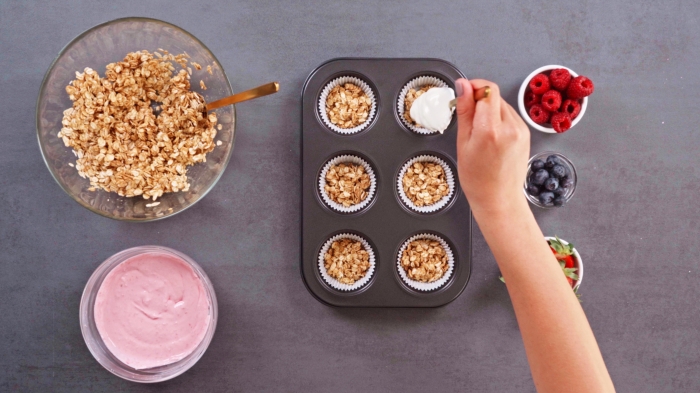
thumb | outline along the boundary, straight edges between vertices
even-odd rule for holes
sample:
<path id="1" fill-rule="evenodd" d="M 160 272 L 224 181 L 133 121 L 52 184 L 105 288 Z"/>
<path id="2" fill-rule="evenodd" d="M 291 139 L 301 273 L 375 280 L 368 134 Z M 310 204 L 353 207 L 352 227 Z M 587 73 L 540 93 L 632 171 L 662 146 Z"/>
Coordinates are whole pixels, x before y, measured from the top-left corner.
<path id="1" fill-rule="evenodd" d="M 473 88 L 470 82 L 463 78 L 455 80 L 455 84 L 457 96 L 457 102 L 456 111 L 458 122 L 457 147 L 461 146 L 470 139 L 473 126 L 473 121 L 476 105 L 473 95 Z"/>

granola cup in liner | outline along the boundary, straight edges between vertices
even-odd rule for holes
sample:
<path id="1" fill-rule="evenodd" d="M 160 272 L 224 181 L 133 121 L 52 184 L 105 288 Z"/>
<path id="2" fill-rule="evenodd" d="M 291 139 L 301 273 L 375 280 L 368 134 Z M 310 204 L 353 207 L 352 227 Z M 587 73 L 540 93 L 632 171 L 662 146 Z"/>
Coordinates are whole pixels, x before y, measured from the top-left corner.
<path id="1" fill-rule="evenodd" d="M 342 213 L 353 213 L 361 210 L 367 206 L 372 200 L 375 194 L 377 186 L 376 176 L 372 168 L 367 161 L 359 157 L 351 155 L 340 155 L 330 160 L 324 165 L 319 178 L 319 192 L 325 204 L 333 210 Z M 364 200 L 357 204 L 349 206 L 345 206 L 332 200 L 327 193 L 325 189 L 326 183 L 326 176 L 330 167 L 341 163 L 350 163 L 362 165 L 369 177 L 370 181 L 370 187 Z"/>
<path id="2" fill-rule="evenodd" d="M 376 263 L 375 254 L 372 248 L 366 240 L 360 236 L 348 233 L 343 233 L 334 236 L 324 243 L 320 251 L 318 258 L 318 268 L 321 276 L 324 282 L 333 288 L 340 291 L 347 292 L 360 289 L 368 283 L 374 274 Z M 343 283 L 330 276 L 325 267 L 325 255 L 335 241 L 346 238 L 361 242 L 364 249 L 369 255 L 369 267 L 364 276 L 352 284 Z"/>
<path id="3" fill-rule="evenodd" d="M 398 272 L 403 282 L 411 288 L 418 291 L 427 292 L 436 290 L 444 286 L 450 279 L 453 273 L 455 264 L 453 252 L 445 240 L 441 237 L 433 234 L 424 233 L 413 236 L 404 242 L 398 253 L 397 261 L 397 265 Z M 419 239 L 428 239 L 438 241 L 444 249 L 448 258 L 448 268 L 441 278 L 432 282 L 423 282 L 410 279 L 401 264 L 401 260 L 403 253 L 411 242 Z"/>
<path id="4" fill-rule="evenodd" d="M 367 83 L 356 77 L 345 76 L 341 77 L 338 77 L 327 84 L 322 91 L 319 99 L 318 106 L 319 113 L 324 124 L 332 130 L 338 133 L 348 135 L 359 132 L 366 128 L 371 122 L 375 115 L 377 106 L 376 101 L 375 94 Z M 346 83 L 350 83 L 354 84 L 364 91 L 371 101 L 370 111 L 366 121 L 356 127 L 350 128 L 342 128 L 337 126 L 331 122 L 328 116 L 326 108 L 326 101 L 331 90 L 337 86 L 345 84 Z"/>
<path id="5" fill-rule="evenodd" d="M 427 155 L 422 155 L 413 158 L 406 162 L 399 173 L 397 180 L 397 188 L 399 196 L 404 205 L 417 213 L 426 214 L 437 212 L 447 206 L 455 194 L 455 181 L 453 172 L 447 163 L 443 160 L 435 156 Z M 417 162 L 427 162 L 439 164 L 443 169 L 445 174 L 445 178 L 448 188 L 448 194 L 434 204 L 425 206 L 417 206 L 408 196 L 404 190 L 403 183 L 403 178 L 408 168 Z"/>
<path id="6" fill-rule="evenodd" d="M 411 88 L 418 90 L 424 86 L 429 85 L 437 87 L 450 87 L 447 83 L 441 79 L 430 76 L 422 76 L 413 79 L 404 86 L 399 95 L 397 106 L 398 113 L 402 123 L 412 131 L 424 135 L 436 134 L 440 131 L 420 127 L 408 121 L 405 117 L 405 102 L 406 96 Z M 454 113 L 455 108 L 452 108 L 452 112 Z"/>

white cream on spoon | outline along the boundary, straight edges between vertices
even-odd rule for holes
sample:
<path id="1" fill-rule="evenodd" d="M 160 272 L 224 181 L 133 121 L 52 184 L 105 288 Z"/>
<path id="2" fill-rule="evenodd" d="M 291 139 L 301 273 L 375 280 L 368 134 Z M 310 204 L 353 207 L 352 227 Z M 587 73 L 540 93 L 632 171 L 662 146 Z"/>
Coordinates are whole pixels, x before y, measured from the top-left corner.
<path id="1" fill-rule="evenodd" d="M 446 87 L 435 87 L 428 90 L 417 98 L 413 103 L 410 110 L 410 115 L 413 120 L 425 128 L 431 130 L 438 131 L 442 134 L 449 125 L 452 117 L 453 109 L 449 103 L 456 97 L 453 89 Z"/>

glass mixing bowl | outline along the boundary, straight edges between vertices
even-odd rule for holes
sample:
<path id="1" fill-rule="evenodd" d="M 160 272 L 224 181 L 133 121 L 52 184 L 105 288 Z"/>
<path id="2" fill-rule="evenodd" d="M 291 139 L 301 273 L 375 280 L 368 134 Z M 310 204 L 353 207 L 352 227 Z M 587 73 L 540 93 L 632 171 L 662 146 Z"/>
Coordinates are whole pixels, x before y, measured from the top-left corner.
<path id="1" fill-rule="evenodd" d="M 215 110 L 221 127 L 215 138 L 223 143 L 207 154 L 205 162 L 188 167 L 187 175 L 190 183 L 190 191 L 166 193 L 157 200 L 161 203 L 150 208 L 145 205 L 154 202 L 140 197 L 121 197 L 117 193 L 100 190 L 89 191 L 89 181 L 80 177 L 74 166 L 76 159 L 71 148 L 67 147 L 57 135 L 62 127 L 63 111 L 73 106 L 64 88 L 75 78 L 75 73 L 89 67 L 103 76 L 107 64 L 122 60 L 127 53 L 142 50 L 155 51 L 161 48 L 175 54 L 186 52 L 190 56 L 189 60 L 202 64 L 203 70 L 194 70 L 191 81 L 192 89 L 202 95 L 208 102 L 234 94 L 229 81 L 220 63 L 207 47 L 191 34 L 174 25 L 154 19 L 142 18 L 124 18 L 108 22 L 91 28 L 74 39 L 61 51 L 48 70 L 41 85 L 36 111 L 38 141 L 45 162 L 52 175 L 67 194 L 84 207 L 103 216 L 124 221 L 148 221 L 160 219 L 176 214 L 188 208 L 205 196 L 218 181 L 227 165 L 233 149 L 236 119 L 234 105 Z M 200 89 L 199 79 L 204 80 L 207 90 Z M 213 76 L 206 71 L 206 65 L 211 65 Z"/>

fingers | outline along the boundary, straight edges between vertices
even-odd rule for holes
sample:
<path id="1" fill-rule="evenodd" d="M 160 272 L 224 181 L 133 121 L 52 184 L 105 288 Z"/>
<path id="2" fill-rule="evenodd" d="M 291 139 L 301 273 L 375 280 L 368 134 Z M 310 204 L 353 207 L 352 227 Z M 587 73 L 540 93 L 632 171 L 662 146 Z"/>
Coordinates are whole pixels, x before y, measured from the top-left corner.
<path id="1" fill-rule="evenodd" d="M 490 81 L 479 79 L 470 80 L 471 85 L 474 90 L 481 88 L 485 86 L 489 86 L 491 91 L 489 97 L 476 102 L 474 114 L 472 135 L 476 132 L 482 133 L 485 132 L 493 132 L 498 129 L 502 121 L 501 106 L 502 101 L 498 85 Z"/>
<path id="2" fill-rule="evenodd" d="M 458 99 L 456 108 L 456 112 L 458 121 L 458 126 L 457 145 L 460 146 L 468 141 L 473 127 L 473 118 L 476 104 L 473 97 L 473 89 L 468 80 L 461 78 L 455 81 L 456 88 L 458 95 Z"/>

